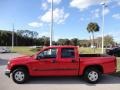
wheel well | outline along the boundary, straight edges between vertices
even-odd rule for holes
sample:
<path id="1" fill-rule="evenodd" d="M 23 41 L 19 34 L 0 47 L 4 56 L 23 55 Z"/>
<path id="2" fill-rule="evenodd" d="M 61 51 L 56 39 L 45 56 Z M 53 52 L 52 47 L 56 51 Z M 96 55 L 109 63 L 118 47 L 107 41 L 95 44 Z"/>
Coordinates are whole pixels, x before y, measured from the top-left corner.
<path id="1" fill-rule="evenodd" d="M 28 67 L 24 65 L 16 65 L 18 66 L 13 66 L 11 70 L 12 73 L 15 69 L 20 68 L 24 69 L 25 70 L 29 73 Z"/>
<path id="2" fill-rule="evenodd" d="M 103 67 L 100 65 L 89 65 L 91 66 L 87 66 L 84 70 L 84 74 L 85 72 L 88 68 L 94 68 L 101 72 L 102 74 L 103 72 Z"/>

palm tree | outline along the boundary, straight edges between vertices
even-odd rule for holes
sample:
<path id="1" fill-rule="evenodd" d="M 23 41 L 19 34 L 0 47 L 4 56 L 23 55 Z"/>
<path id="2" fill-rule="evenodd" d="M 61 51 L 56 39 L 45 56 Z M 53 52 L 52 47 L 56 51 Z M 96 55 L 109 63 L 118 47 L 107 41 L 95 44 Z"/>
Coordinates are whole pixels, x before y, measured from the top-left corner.
<path id="1" fill-rule="evenodd" d="M 94 22 L 90 22 L 87 27 L 87 31 L 90 33 L 92 33 L 92 40 L 93 38 L 92 42 L 92 46 L 94 46 L 94 32 L 98 32 L 100 28 L 98 24 Z M 95 53 L 95 48 L 94 51 Z"/>

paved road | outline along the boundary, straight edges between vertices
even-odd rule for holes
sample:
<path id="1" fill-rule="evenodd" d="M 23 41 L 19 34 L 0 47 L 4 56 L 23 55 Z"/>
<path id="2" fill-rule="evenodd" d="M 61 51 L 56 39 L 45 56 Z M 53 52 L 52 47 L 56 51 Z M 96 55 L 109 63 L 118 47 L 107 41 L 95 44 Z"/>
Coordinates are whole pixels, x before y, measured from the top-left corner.
<path id="1" fill-rule="evenodd" d="M 9 59 L 10 60 L 12 58 L 18 57 L 19 56 L 23 56 L 23 55 L 16 53 L 0 53 L 0 67 L 2 65 L 6 65 Z"/>
<path id="2" fill-rule="evenodd" d="M 20 56 L 20 54 L 11 53 L 13 54 L 6 53 L 8 54 L 0 54 L 0 90 L 89 90 L 87 89 L 92 90 L 105 90 L 103 89 L 110 90 L 120 90 L 120 79 L 119 77 L 115 77 L 108 75 L 104 76 L 102 80 L 99 84 L 94 84 L 96 85 L 89 84 L 85 82 L 81 79 L 77 77 L 63 77 L 49 78 L 51 77 L 43 78 L 32 78 L 28 83 L 24 84 L 15 84 L 11 79 L 7 78 L 4 74 L 5 66 L 8 60 L 9 59 L 13 57 Z"/>

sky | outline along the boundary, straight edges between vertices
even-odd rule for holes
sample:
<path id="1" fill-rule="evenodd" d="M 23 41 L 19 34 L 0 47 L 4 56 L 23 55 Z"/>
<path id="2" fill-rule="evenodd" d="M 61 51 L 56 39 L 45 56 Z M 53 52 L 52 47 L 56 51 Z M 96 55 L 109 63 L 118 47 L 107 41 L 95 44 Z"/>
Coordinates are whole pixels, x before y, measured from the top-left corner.
<path id="1" fill-rule="evenodd" d="M 60 38 L 66 38 L 70 39 L 74 38 L 85 39 L 89 39 L 91 35 L 91 34 L 87 32 L 86 28 L 87 28 L 88 23 L 93 22 L 97 22 L 100 27 L 100 31 L 96 33 L 95 32 L 95 37 L 99 37 L 102 36 L 102 5 L 103 1 L 105 1 L 106 4 L 104 16 L 105 16 L 105 20 L 104 35 L 111 35 L 113 36 L 115 41 L 120 42 L 120 0 L 57 0 L 53 0 L 53 9 L 54 21 L 54 25 L 53 32 L 54 30 L 53 36 L 54 40 L 58 40 Z M 31 30 L 35 31 L 39 33 L 39 37 L 42 36 L 48 36 L 49 38 L 50 32 L 51 10 L 50 6 L 51 4 L 51 0 L 0 0 L 0 30 L 12 30 L 12 26 L 14 22 L 15 30 Z"/>

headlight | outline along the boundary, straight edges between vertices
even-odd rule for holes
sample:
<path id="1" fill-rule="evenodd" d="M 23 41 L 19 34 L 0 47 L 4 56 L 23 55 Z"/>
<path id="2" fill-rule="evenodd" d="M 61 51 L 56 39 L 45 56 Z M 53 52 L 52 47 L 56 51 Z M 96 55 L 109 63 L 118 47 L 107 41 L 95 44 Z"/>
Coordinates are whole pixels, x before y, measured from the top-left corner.
<path id="1" fill-rule="evenodd" d="M 7 65 L 10 65 L 10 61 L 8 61 Z"/>

